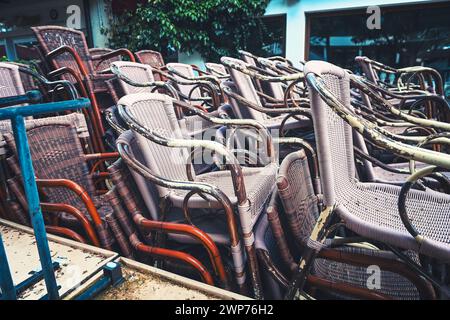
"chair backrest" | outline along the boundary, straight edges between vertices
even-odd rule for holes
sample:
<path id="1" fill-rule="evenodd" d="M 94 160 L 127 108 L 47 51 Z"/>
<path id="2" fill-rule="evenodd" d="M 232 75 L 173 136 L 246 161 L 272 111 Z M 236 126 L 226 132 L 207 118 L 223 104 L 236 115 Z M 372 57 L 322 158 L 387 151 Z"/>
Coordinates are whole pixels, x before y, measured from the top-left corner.
<path id="1" fill-rule="evenodd" d="M 12 96 L 23 95 L 25 92 L 22 82 L 20 74 L 18 65 L 8 63 L 0 62 L 0 97 L 7 97 Z"/>
<path id="2" fill-rule="evenodd" d="M 356 58 L 355 56 L 355 61 L 359 64 L 362 70 L 365 75 L 371 82 L 376 83 L 379 79 L 377 72 L 376 72 L 371 64 L 366 60 L 367 58 L 368 57 L 361 56 L 357 56 Z"/>
<path id="3" fill-rule="evenodd" d="M 223 76 L 228 74 L 226 69 L 224 65 L 216 63 L 205 63 L 206 70 L 213 75 L 218 76 Z"/>
<path id="4" fill-rule="evenodd" d="M 222 57 L 220 62 L 224 63 L 238 92 L 238 94 L 250 102 L 259 106 L 262 106 L 260 100 L 253 82 L 250 76 L 239 71 L 227 65 L 229 63 L 241 66 L 242 68 L 246 68 L 247 64 L 241 60 L 228 57 Z M 248 107 L 244 105 L 239 104 L 240 109 L 246 109 L 238 112 L 244 114 L 248 113 L 248 116 L 253 119 L 260 121 L 262 121 L 268 118 L 267 115 L 254 109 Z"/>
<path id="5" fill-rule="evenodd" d="M 196 75 L 192 66 L 188 64 L 178 63 L 168 63 L 167 66 L 169 68 L 172 68 L 181 74 L 189 78 L 193 78 L 197 76 Z M 186 96 L 188 96 L 190 92 L 195 86 L 196 85 L 183 85 L 175 83 L 174 82 L 174 86 L 176 86 L 180 92 Z M 199 88 L 195 88 L 191 95 L 192 98 L 197 98 L 201 97 L 201 92 Z M 171 73 L 174 77 L 175 79 L 184 80 L 183 78 L 173 73 Z M 169 70 L 170 73 L 170 69 Z"/>
<path id="6" fill-rule="evenodd" d="M 152 220 L 160 220 L 159 199 L 160 198 L 158 189 L 154 184 L 146 179 L 140 174 L 134 170 L 130 169 L 129 171 L 143 201 L 150 215 Z M 116 140 L 129 146 L 130 148 L 129 152 L 133 158 L 142 163 L 147 163 L 143 155 L 143 151 L 140 147 L 137 136 L 130 130 L 123 132 Z M 134 195 L 131 197 L 136 197 L 139 195 Z M 127 184 L 131 184 L 128 181 Z"/>
<path id="7" fill-rule="evenodd" d="M 68 120 L 48 118 L 43 119 L 29 120 L 26 123 L 27 135 L 36 176 L 42 179 L 68 179 L 73 181 L 83 187 L 90 195 L 94 194 L 95 189 L 77 132 L 77 124 L 73 119 L 67 118 Z M 76 204 L 80 198 L 77 195 L 65 188 L 49 188 L 45 191 L 52 201 L 70 204 Z M 10 148 L 15 151 L 16 149 L 14 139 L 12 133 L 6 133 L 4 136 Z"/>
<path id="8" fill-rule="evenodd" d="M 351 180 L 355 179 L 355 170 L 353 146 L 352 128 L 340 117 L 323 101 L 315 90 L 309 90 L 314 128 L 317 146 L 324 199 L 324 205 L 333 205 L 336 200 L 336 194 L 337 190 L 346 190 L 351 189 Z M 351 108 L 350 101 L 350 85 L 348 73 L 344 70 L 327 62 L 317 61 L 309 61 L 305 67 L 305 75 L 312 73 L 321 77 L 327 87 L 345 107 Z"/>
<path id="9" fill-rule="evenodd" d="M 120 70 L 120 72 L 130 79 L 138 83 L 154 82 L 155 80 L 153 76 L 152 69 L 149 65 L 140 63 L 121 61 L 111 63 Z M 118 81 L 122 89 L 125 94 L 144 93 L 151 93 L 152 87 L 138 87 L 130 85 L 122 80 L 120 78 Z"/>
<path id="10" fill-rule="evenodd" d="M 57 26 L 40 26 L 31 28 L 35 34 L 42 50 L 46 54 L 62 46 L 66 45 L 74 49 L 80 57 L 89 74 L 93 74 L 94 70 L 84 32 L 69 28 Z M 57 69 L 63 67 L 67 67 L 77 71 L 79 70 L 75 61 L 70 54 L 65 53 L 58 56 L 54 59 L 52 59 L 52 66 Z"/>
<path id="11" fill-rule="evenodd" d="M 112 62 L 121 61 L 121 56 L 117 55 L 113 57 L 102 61 L 98 61 L 94 59 L 92 59 L 94 70 L 99 71 L 105 70 L 109 68 Z M 103 55 L 108 53 L 113 52 L 113 50 L 108 48 L 90 48 L 89 51 L 91 57 L 98 55 Z"/>
<path id="12" fill-rule="evenodd" d="M 269 88 L 272 97 L 278 100 L 284 100 L 284 89 L 281 82 L 268 82 L 267 84 Z M 267 59 L 263 59 L 267 62 L 265 63 L 269 63 L 273 66 L 276 67 L 276 63 L 272 61 Z M 273 72 L 270 68 L 266 66 L 262 66 L 262 68 L 263 68 L 270 72 Z"/>
<path id="13" fill-rule="evenodd" d="M 135 53 L 138 62 L 149 65 L 153 68 L 159 69 L 165 66 L 165 63 L 163 58 L 160 52 L 155 51 L 151 50 L 142 50 Z M 157 74 L 154 74 L 155 80 L 158 81 L 162 81 L 161 75 Z"/>
<path id="14" fill-rule="evenodd" d="M 279 196 L 286 214 L 286 217 L 291 228 L 292 234 L 297 243 L 305 245 L 311 233 L 319 214 L 317 203 L 317 198 L 315 194 L 310 173 L 308 160 L 303 149 L 289 154 L 281 163 L 277 177 L 277 186 Z"/>
<path id="15" fill-rule="evenodd" d="M 124 106 L 138 123 L 142 126 L 148 129 L 153 130 L 164 137 L 169 138 L 184 139 L 175 112 L 172 99 L 168 96 L 157 93 L 139 93 L 125 96 L 119 100 L 118 104 Z M 147 167 L 156 175 L 170 180 L 189 181 L 186 169 L 186 162 L 189 158 L 189 151 L 185 148 L 176 148 L 163 146 L 155 143 L 138 133 L 134 133 L 141 151 Z M 161 196 L 165 195 L 170 191 L 162 187 L 158 187 Z M 191 175 L 195 176 L 194 171 Z"/>

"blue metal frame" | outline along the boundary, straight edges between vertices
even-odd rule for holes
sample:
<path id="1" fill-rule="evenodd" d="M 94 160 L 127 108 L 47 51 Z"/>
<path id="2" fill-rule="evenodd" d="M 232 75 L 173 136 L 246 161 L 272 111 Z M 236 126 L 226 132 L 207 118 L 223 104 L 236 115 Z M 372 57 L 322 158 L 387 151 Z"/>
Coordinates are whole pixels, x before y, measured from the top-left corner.
<path id="1" fill-rule="evenodd" d="M 64 111 L 76 110 L 90 107 L 89 99 L 83 98 L 74 100 L 58 102 L 20 106 L 6 107 L 0 109 L 0 120 L 10 119 L 13 130 L 24 187 L 29 208 L 29 212 L 35 236 L 43 274 L 48 294 L 48 299 L 59 299 L 58 287 L 56 281 L 46 232 L 43 218 L 40 206 L 39 196 L 27 138 L 24 117 Z M 18 96 L 17 103 L 23 103 L 23 96 Z M 8 104 L 14 103 L 14 99 L 8 98 Z M 2 273 L 2 279 L 9 277 Z M 2 99 L 0 99 L 0 105 L 2 105 Z M 9 271 L 5 269 L 5 272 Z"/>
<path id="2" fill-rule="evenodd" d="M 9 266 L 5 249 L 3 243 L 1 233 L 0 234 L 0 287 L 2 291 L 1 300 L 16 300 L 16 292 L 12 278 Z"/>
<path id="3" fill-rule="evenodd" d="M 84 292 L 75 298 L 75 300 L 89 300 L 93 298 L 110 286 L 114 287 L 120 284 L 124 281 L 123 277 L 120 263 L 114 262 L 108 262 L 103 268 L 104 275 L 98 280 L 90 287 Z"/>

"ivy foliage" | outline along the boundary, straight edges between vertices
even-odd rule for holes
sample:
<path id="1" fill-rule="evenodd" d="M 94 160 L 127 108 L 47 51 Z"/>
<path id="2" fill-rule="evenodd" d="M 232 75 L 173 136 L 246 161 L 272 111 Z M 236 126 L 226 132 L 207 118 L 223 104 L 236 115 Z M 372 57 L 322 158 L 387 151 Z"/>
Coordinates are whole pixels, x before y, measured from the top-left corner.
<path id="1" fill-rule="evenodd" d="M 256 31 L 261 29 L 258 25 L 262 23 L 259 18 L 263 15 L 268 4 L 269 0 L 149 0 L 138 4 L 136 9 L 132 11 L 127 11 L 117 16 L 111 17 L 110 28 L 104 31 L 108 36 L 110 47 L 126 47 L 134 51 L 145 49 L 152 49 L 160 51 L 163 55 L 167 55 L 170 51 L 177 51 L 187 53 L 198 52 L 206 59 L 210 61 L 216 61 L 223 55 L 235 55 L 238 49 L 246 49 L 249 44 L 262 36 Z"/>

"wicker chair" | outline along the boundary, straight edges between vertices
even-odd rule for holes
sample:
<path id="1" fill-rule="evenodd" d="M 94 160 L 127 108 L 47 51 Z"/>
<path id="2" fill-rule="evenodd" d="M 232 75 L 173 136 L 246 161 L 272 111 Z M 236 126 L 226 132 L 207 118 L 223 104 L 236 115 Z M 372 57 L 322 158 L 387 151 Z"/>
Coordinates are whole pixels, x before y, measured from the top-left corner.
<path id="1" fill-rule="evenodd" d="M 153 70 L 161 70 L 161 71 L 165 70 L 165 63 L 163 58 L 160 52 L 155 51 L 151 50 L 142 50 L 135 53 L 138 62 L 140 63 L 149 65 L 152 69 Z M 166 79 L 163 74 L 155 71 L 153 74 L 156 81 L 165 81 Z"/>
<path id="2" fill-rule="evenodd" d="M 241 168 L 232 154 L 220 144 L 208 141 L 192 140 L 184 140 L 170 97 L 158 94 L 135 94 L 126 96 L 120 100 L 119 107 L 120 114 L 134 132 L 126 132 L 118 138 L 118 150 L 125 162 L 134 170 L 156 184 L 157 197 L 156 201 L 152 197 L 145 182 L 137 183 L 146 201 L 147 208 L 157 208 L 158 198 L 165 199 L 174 208 L 182 208 L 186 216 L 190 209 L 224 209 L 226 214 L 196 216 L 197 223 L 204 223 L 198 228 L 210 234 L 215 243 L 231 246 L 237 283 L 243 288 L 245 277 L 243 266 L 244 261 L 241 249 L 241 238 L 238 234 L 238 229 L 234 216 L 235 206 L 238 208 L 242 231 L 253 288 L 255 297 L 260 297 L 260 282 L 253 241 L 253 227 L 273 187 L 277 167 L 274 162 L 262 168 Z M 227 164 L 231 171 L 220 171 L 195 176 L 191 167 L 184 164 L 190 158 L 185 147 L 198 147 L 200 146 L 215 150 L 228 159 Z M 154 210 L 154 220 L 159 220 L 158 212 Z M 173 163 L 168 164 L 167 159 L 173 159 Z M 170 221 L 177 218 L 165 217 Z M 138 154 L 133 156 L 132 151 Z M 136 160 L 141 157 L 142 161 Z"/>
<path id="3" fill-rule="evenodd" d="M 238 117 L 243 118 L 255 119 L 271 130 L 290 130 L 311 128 L 311 122 L 309 118 L 309 102 L 305 98 L 300 101 L 295 102 L 296 106 L 286 97 L 283 101 L 275 100 L 269 96 L 263 94 L 256 89 L 253 82 L 252 77 L 259 77 L 268 81 L 288 81 L 293 80 L 302 81 L 302 76 L 298 75 L 293 75 L 285 77 L 270 77 L 260 76 L 249 69 L 247 64 L 240 60 L 227 57 L 222 57 L 221 61 L 226 67 L 234 84 L 224 84 L 224 90 L 230 100 L 234 112 Z M 260 97 L 266 98 L 271 102 L 263 103 Z"/>
<path id="4" fill-rule="evenodd" d="M 225 288 L 230 289 L 228 278 L 218 248 L 208 235 L 194 226 L 178 223 L 165 222 L 158 220 L 153 220 L 151 216 L 145 208 L 145 203 L 140 195 L 139 190 L 133 180 L 133 173 L 127 168 L 122 159 L 119 159 L 108 168 L 114 187 L 114 192 L 117 196 L 111 203 L 115 209 L 114 212 L 118 222 L 126 237 L 127 245 L 137 252 L 146 253 L 144 255 L 160 259 L 180 261 L 193 267 L 200 275 L 203 281 L 209 284 L 213 284 L 207 268 L 199 261 L 191 255 L 182 252 L 190 249 L 184 246 L 180 249 L 176 247 L 176 252 L 172 247 L 168 248 L 166 243 L 164 248 L 158 246 L 163 241 L 157 241 L 157 236 L 163 234 L 185 239 L 194 239 L 196 246 L 201 245 L 205 248 L 212 267 L 216 274 L 221 286 Z M 179 268 L 176 272 L 180 272 Z"/>
<path id="5" fill-rule="evenodd" d="M 93 244 L 111 249 L 113 240 L 104 217 L 111 213 L 112 209 L 105 200 L 101 190 L 96 190 L 95 179 L 105 179 L 105 173 L 95 172 L 98 165 L 94 165 L 91 170 L 88 165 L 88 161 L 101 161 L 117 157 L 117 153 L 101 154 L 84 154 L 79 137 L 82 132 L 77 132 L 77 121 L 84 122 L 79 119 L 80 114 L 72 114 L 67 116 L 54 118 L 46 118 L 27 121 L 26 125 L 32 158 L 35 171 L 38 178 L 37 183 L 49 204 L 44 210 L 54 212 L 66 212 L 60 215 L 60 221 L 70 227 L 79 227 L 79 221 L 83 220 L 85 224 L 81 227 L 85 227 L 92 223 L 95 227 L 97 234 L 90 232 L 84 228 Z M 11 133 L 5 133 L 4 137 L 13 155 L 7 160 L 12 171 L 16 176 L 20 176 L 20 172 L 15 155 L 15 143 Z M 82 218 L 88 218 L 88 223 Z"/>
<path id="6" fill-rule="evenodd" d="M 92 134 L 96 141 L 95 150 L 98 152 L 105 152 L 105 147 L 102 141 L 104 130 L 101 114 L 101 107 L 97 99 L 96 94 L 107 93 L 106 80 L 111 79 L 113 75 L 98 73 L 94 67 L 93 58 L 89 51 L 85 36 L 83 32 L 68 28 L 56 26 L 42 26 L 38 27 L 31 27 L 36 36 L 45 57 L 55 70 L 48 74 L 52 77 L 61 77 L 78 85 L 82 95 L 91 99 L 92 109 L 90 116 L 94 130 Z M 132 61 L 134 61 L 134 56 L 128 49 L 119 49 L 114 51 L 100 56 L 96 56 L 95 60 L 97 64 L 103 61 L 108 60 L 121 55 L 126 56 Z M 109 103 L 103 107 L 110 107 Z"/>
<path id="7" fill-rule="evenodd" d="M 352 127 L 375 144 L 399 155 L 445 168 L 450 168 L 450 156 L 432 151 L 411 147 L 391 139 L 386 139 L 376 125 L 358 117 L 354 112 L 350 104 L 350 87 L 349 75 L 345 70 L 324 62 L 313 61 L 306 64 L 305 72 L 308 83 L 316 138 L 323 191 L 323 209 L 309 239 L 297 273 L 287 294 L 287 298 L 292 298 L 305 283 L 306 275 L 312 266 L 316 254 L 320 250 L 333 215 L 337 215 L 347 228 L 359 235 L 387 245 L 392 251 L 394 247 L 405 250 L 412 250 L 418 254 L 433 257 L 444 263 L 450 262 L 450 257 L 448 213 L 450 212 L 450 196 L 439 192 L 415 190 L 409 191 L 406 203 L 411 220 L 422 233 L 419 237 L 412 235 L 405 219 L 398 214 L 398 205 L 401 188 L 397 186 L 378 183 L 365 183 L 358 181 L 355 177 L 352 131 Z M 402 257 L 408 265 L 415 266 L 417 271 L 422 269 L 404 256 Z M 425 272 L 420 274 L 436 285 L 436 281 Z"/>
<path id="8" fill-rule="evenodd" d="M 345 238 L 327 239 L 329 248 L 320 252 L 318 258 L 311 269 L 311 274 L 308 279 L 310 291 L 314 288 L 322 289 L 321 295 L 336 298 L 405 299 L 414 299 L 421 298 L 426 299 L 435 298 L 435 293 L 430 283 L 410 271 L 407 265 L 398 260 L 392 253 L 372 248 L 366 244 L 355 245 L 358 239 Z M 277 180 L 278 193 L 282 204 L 282 209 L 274 196 L 267 210 L 268 220 L 272 230 L 274 241 L 279 249 L 280 260 L 284 263 L 284 270 L 288 271 L 284 279 L 288 279 L 290 275 L 296 268 L 292 252 L 307 247 L 309 236 L 319 215 L 318 206 L 318 198 L 314 192 L 308 162 L 305 154 L 303 150 L 289 154 L 280 166 Z M 371 290 L 367 289 L 368 280 L 371 274 L 366 272 L 371 265 L 378 265 L 381 270 L 381 290 Z M 346 245 L 330 245 L 334 242 L 344 243 L 348 240 Z M 284 290 L 286 281 L 278 281 Z M 288 226 L 286 231 L 281 221 L 286 221 Z M 294 246 L 287 239 L 294 239 Z M 273 279 L 283 279 L 280 275 Z M 283 213 L 285 218 L 280 217 L 279 213 Z"/>

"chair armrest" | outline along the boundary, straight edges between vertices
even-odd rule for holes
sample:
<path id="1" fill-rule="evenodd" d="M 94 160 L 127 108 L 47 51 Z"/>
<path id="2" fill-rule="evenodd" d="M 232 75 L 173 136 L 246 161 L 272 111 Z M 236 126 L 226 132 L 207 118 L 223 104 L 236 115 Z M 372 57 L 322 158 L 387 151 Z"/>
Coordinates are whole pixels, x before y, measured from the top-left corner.
<path id="1" fill-rule="evenodd" d="M 93 59 L 98 60 L 98 63 L 100 63 L 111 58 L 119 56 L 125 56 L 129 58 L 131 62 L 135 62 L 135 58 L 132 52 L 129 50 L 125 48 L 121 48 L 101 55 L 94 55 L 90 57 Z"/>
<path id="2" fill-rule="evenodd" d="M 92 219 L 92 220 L 97 227 L 103 225 L 99 214 L 95 206 L 93 201 L 90 197 L 85 189 L 73 181 L 66 179 L 36 179 L 36 184 L 37 182 L 38 187 L 49 188 L 65 188 L 70 190 L 80 197 L 86 207 L 88 212 Z"/>
<path id="3" fill-rule="evenodd" d="M 228 86 L 222 85 L 224 91 L 227 95 L 241 103 L 243 103 L 247 106 L 260 112 L 268 114 L 283 114 L 288 113 L 306 115 L 304 116 L 311 117 L 311 112 L 310 108 L 302 107 L 276 107 L 272 108 L 266 107 L 262 107 L 254 103 L 249 101 L 241 96 L 233 92 Z M 302 105 L 306 105 L 306 101 L 305 103 Z M 308 105 L 309 107 L 309 102 Z"/>
<path id="4" fill-rule="evenodd" d="M 87 77 L 89 73 L 87 71 L 86 67 L 78 53 L 72 47 L 65 45 L 62 46 L 57 48 L 51 51 L 45 55 L 46 59 L 50 61 L 56 57 L 65 53 L 67 53 L 71 55 L 75 61 L 83 77 Z"/>

